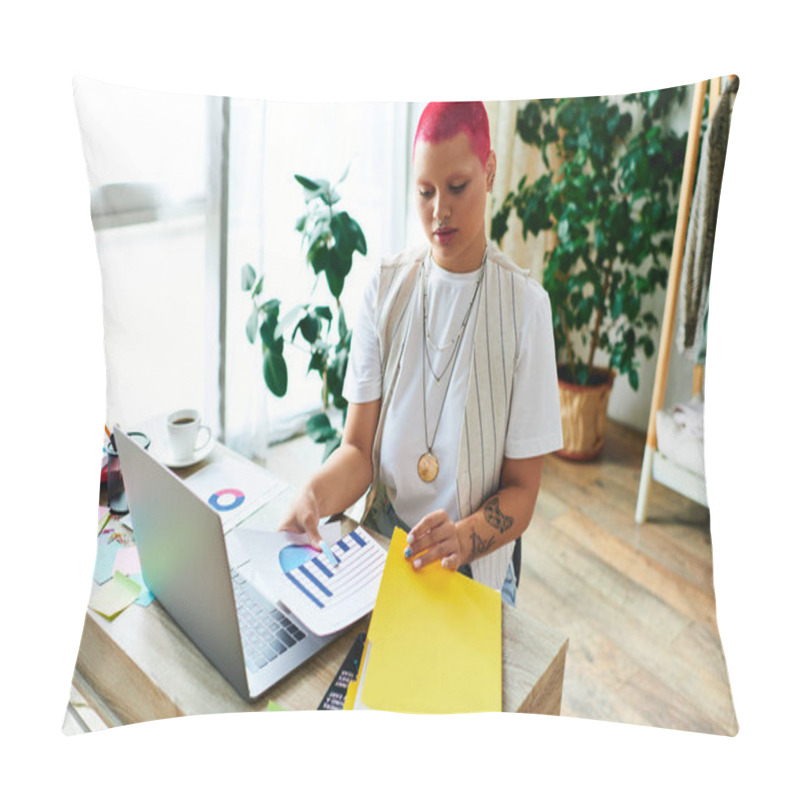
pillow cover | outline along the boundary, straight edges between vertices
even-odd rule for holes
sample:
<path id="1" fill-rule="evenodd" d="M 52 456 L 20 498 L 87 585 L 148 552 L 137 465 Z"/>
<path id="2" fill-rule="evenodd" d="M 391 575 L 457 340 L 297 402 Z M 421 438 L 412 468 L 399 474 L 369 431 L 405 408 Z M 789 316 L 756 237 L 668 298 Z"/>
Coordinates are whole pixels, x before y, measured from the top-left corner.
<path id="1" fill-rule="evenodd" d="M 498 166 L 486 215 L 487 236 L 550 294 L 558 361 L 564 448 L 547 456 L 536 509 L 523 541 L 516 611 L 504 610 L 504 635 L 515 625 L 553 644 L 539 673 L 527 676 L 519 707 L 547 670 L 554 676 L 541 712 L 729 735 L 738 730 L 716 619 L 709 518 L 701 475 L 659 450 L 653 414 L 701 395 L 713 239 L 731 110 L 739 82 L 733 78 L 618 97 L 486 103 Z M 91 191 L 91 207 L 102 277 L 107 378 L 107 427 L 146 433 L 150 451 L 190 485 L 210 463 L 205 457 L 173 458 L 166 418 L 174 410 L 193 410 L 225 447 L 266 468 L 275 483 L 245 493 L 222 484 L 203 495 L 222 516 L 257 494 L 280 511 L 336 440 L 349 330 L 377 259 L 423 240 L 412 206 L 410 131 L 423 106 L 403 103 L 299 104 L 145 92 L 77 78 L 74 89 Z M 96 703 L 95 711 L 69 711 L 66 725 L 94 728 L 188 713 L 243 710 L 249 705 L 183 632 L 148 589 L 125 508 L 112 503 L 116 450 L 112 445 L 103 456 L 97 559 L 73 692 Z M 304 670 L 290 674 L 255 701 L 258 709 L 340 708 L 364 663 L 363 630 L 348 631 Z M 352 244 L 348 269 L 303 259 L 303 236 L 312 239 L 313 201 L 322 196 L 347 215 L 338 218 Z M 674 324 L 682 339 L 659 370 L 656 355 L 672 345 Z M 332 355 L 324 382 L 314 354 L 325 348 Z M 114 674 L 124 662 L 138 677 L 121 687 Z M 331 394 L 331 411 L 320 415 L 320 385 Z"/>

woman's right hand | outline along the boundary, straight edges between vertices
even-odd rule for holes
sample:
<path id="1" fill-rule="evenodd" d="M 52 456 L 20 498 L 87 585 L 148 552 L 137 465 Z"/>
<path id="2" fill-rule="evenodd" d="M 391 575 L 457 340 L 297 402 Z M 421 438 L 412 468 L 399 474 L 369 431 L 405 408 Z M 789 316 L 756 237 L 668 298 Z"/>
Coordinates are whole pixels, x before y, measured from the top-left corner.
<path id="1" fill-rule="evenodd" d="M 297 533 L 307 533 L 310 543 L 316 550 L 321 550 L 321 537 L 319 533 L 319 515 L 318 504 L 311 489 L 305 488 L 292 504 L 286 516 L 279 526 L 279 530 Z"/>

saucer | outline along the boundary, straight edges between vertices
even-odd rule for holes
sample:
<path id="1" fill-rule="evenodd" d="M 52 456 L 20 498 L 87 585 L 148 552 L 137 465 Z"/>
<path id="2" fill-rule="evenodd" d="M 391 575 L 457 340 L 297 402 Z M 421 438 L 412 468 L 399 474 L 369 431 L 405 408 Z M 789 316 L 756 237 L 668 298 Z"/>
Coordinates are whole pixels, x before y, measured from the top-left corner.
<path id="1" fill-rule="evenodd" d="M 207 457 L 213 450 L 215 444 L 215 440 L 212 434 L 206 444 L 185 458 L 179 458 L 175 456 L 168 442 L 163 442 L 163 448 L 159 448 L 157 455 L 158 459 L 166 466 L 170 468 L 183 468 L 192 466 L 198 463 Z"/>
<path id="2" fill-rule="evenodd" d="M 149 452 L 163 465 L 170 468 L 184 468 L 193 466 L 209 456 L 213 450 L 216 440 L 213 434 L 207 443 L 186 458 L 179 458 L 173 453 L 166 427 L 167 415 L 159 415 L 148 419 L 138 425 L 136 429 L 144 432 L 150 439 Z"/>

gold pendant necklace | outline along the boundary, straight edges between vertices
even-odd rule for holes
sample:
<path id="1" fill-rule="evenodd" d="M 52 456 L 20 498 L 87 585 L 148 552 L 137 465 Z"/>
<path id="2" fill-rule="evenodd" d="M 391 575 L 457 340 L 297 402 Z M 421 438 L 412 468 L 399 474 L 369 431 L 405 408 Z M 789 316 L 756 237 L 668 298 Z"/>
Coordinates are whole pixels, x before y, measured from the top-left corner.
<path id="1" fill-rule="evenodd" d="M 441 375 L 437 377 L 433 370 L 432 364 L 428 364 L 437 382 L 443 377 L 448 368 L 452 365 L 445 389 L 435 428 L 433 434 L 432 441 L 428 442 L 427 400 L 426 377 L 426 359 L 429 360 L 426 344 L 428 334 L 427 327 L 427 271 L 428 263 L 423 264 L 422 296 L 423 304 L 422 360 L 423 380 L 423 414 L 424 418 L 426 451 L 419 459 L 417 468 L 420 479 L 429 484 L 437 477 L 439 470 L 439 463 L 432 451 L 441 419 L 447 395 L 454 372 L 458 353 L 460 349 L 465 328 L 484 276 L 487 251 L 485 251 L 481 265 L 482 270 L 477 282 L 473 296 L 461 327 L 455 347 Z"/>
<path id="2" fill-rule="evenodd" d="M 439 469 L 438 459 L 429 451 L 420 457 L 418 464 L 418 473 L 423 482 L 430 483 L 437 477 Z"/>

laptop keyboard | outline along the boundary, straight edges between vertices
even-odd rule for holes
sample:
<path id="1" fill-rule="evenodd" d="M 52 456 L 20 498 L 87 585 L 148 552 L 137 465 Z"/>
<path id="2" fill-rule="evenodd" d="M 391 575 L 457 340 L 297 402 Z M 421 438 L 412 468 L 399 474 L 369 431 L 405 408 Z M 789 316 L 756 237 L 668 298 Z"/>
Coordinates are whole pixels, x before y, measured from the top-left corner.
<path id="1" fill-rule="evenodd" d="M 246 580 L 233 568 L 231 574 L 246 664 L 251 671 L 258 671 L 305 637 L 305 633 L 294 624 L 291 619 L 274 606 L 248 588 Z"/>

